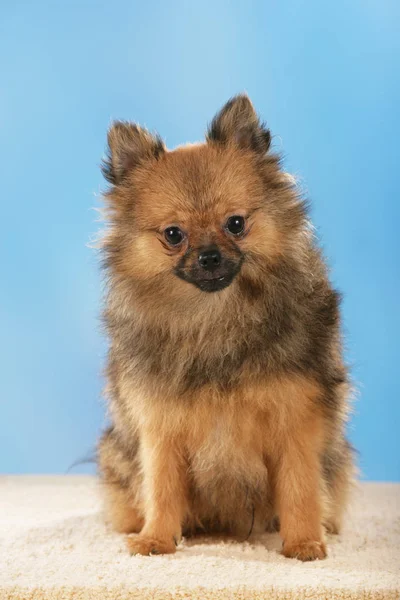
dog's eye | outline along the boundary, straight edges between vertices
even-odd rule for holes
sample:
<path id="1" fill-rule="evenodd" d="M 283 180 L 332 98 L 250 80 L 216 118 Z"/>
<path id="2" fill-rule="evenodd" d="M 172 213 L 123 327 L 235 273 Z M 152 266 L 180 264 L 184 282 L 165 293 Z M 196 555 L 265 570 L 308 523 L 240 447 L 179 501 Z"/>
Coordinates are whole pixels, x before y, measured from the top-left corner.
<path id="1" fill-rule="evenodd" d="M 238 215 L 234 215 L 234 216 L 229 217 L 226 223 L 226 228 L 231 234 L 236 235 L 243 233 L 245 226 L 245 221 L 244 217 Z"/>
<path id="2" fill-rule="evenodd" d="M 182 242 L 184 238 L 184 234 L 178 227 L 174 226 L 170 227 L 168 227 L 164 232 L 164 236 L 167 241 L 169 244 L 174 246 L 178 245 Z"/>

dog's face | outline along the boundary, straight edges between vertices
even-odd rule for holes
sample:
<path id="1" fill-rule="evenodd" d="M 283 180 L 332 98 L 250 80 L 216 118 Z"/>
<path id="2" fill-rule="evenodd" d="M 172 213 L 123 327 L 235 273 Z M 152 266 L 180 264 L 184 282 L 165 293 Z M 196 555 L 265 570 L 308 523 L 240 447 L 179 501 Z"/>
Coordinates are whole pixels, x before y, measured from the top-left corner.
<path id="1" fill-rule="evenodd" d="M 296 204 L 287 179 L 279 170 L 276 157 L 267 155 L 270 143 L 270 134 L 260 123 L 248 98 L 241 95 L 228 103 L 214 119 L 209 130 L 206 143 L 181 147 L 167 152 L 161 140 L 133 124 L 116 123 L 109 132 L 109 159 L 104 168 L 105 177 L 114 185 L 108 195 L 112 212 L 113 229 L 106 243 L 109 264 L 120 273 L 147 287 L 148 293 L 162 293 L 166 301 L 172 296 L 189 298 L 192 292 L 197 294 L 221 292 L 236 280 L 250 281 L 261 277 L 266 263 L 271 263 L 284 252 L 289 227 L 292 231 L 299 213 L 292 209 Z"/>

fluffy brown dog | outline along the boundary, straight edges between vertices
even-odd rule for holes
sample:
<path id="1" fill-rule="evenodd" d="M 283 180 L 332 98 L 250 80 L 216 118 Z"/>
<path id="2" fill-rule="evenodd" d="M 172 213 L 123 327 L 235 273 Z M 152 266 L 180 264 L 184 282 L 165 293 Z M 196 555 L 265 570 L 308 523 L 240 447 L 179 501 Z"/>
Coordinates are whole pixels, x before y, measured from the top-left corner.
<path id="1" fill-rule="evenodd" d="M 109 285 L 105 321 L 111 341 L 108 366 L 108 393 L 112 426 L 104 433 L 99 446 L 99 467 L 105 484 L 107 516 L 118 531 L 138 534 L 127 539 L 131 553 L 173 553 L 181 536 L 202 531 L 247 535 L 251 529 L 257 531 L 280 527 L 284 556 L 308 560 L 326 557 L 323 527 L 334 533 L 339 530 L 352 470 L 352 454 L 344 436 L 348 387 L 346 370 L 342 360 L 338 293 L 332 289 L 303 204 L 290 177 L 281 171 L 278 157 L 270 152 L 270 133 L 260 122 L 249 99 L 241 94 L 228 102 L 212 121 L 205 143 L 185 146 L 168 152 L 161 139 L 132 123 L 116 122 L 108 132 L 109 155 L 103 169 L 111 188 L 106 195 L 111 226 L 104 240 L 104 256 Z"/>

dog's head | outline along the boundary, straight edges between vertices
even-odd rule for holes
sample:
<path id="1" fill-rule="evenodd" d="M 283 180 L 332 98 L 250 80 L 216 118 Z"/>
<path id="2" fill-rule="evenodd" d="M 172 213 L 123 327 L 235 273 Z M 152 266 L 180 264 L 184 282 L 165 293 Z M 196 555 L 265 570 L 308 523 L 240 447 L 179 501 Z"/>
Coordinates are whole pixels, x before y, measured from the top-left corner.
<path id="1" fill-rule="evenodd" d="M 111 231 L 104 244 L 109 268 L 138 285 L 144 286 L 149 294 L 157 294 L 167 302 L 171 297 L 189 300 L 195 294 L 222 293 L 236 281 L 254 290 L 260 280 L 265 278 L 266 268 L 288 252 L 294 232 L 299 231 L 304 221 L 304 210 L 288 177 L 280 171 L 278 158 L 270 152 L 270 131 L 260 122 L 248 97 L 241 95 L 230 100 L 214 118 L 208 130 L 205 143 L 184 146 L 168 152 L 160 138 L 132 123 L 120 122 L 113 124 L 108 135 L 109 153 L 103 167 L 103 173 L 112 186 L 107 195 L 111 216 Z"/>

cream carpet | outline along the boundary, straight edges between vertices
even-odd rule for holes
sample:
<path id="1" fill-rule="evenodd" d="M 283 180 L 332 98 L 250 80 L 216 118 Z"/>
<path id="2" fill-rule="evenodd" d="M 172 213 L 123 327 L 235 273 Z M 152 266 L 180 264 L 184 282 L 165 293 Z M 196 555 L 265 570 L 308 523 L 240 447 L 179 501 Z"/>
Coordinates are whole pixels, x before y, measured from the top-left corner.
<path id="1" fill-rule="evenodd" d="M 2 476 L 0 480 L 0 599 L 19 600 L 125 600 L 140 599 L 167 600 L 171 598 L 218 599 L 320 600 L 325 598 L 357 600 L 400 599 L 400 484 L 362 484 L 355 493 L 346 527 L 341 536 L 329 537 L 329 559 L 312 563 L 302 563 L 279 555 L 280 542 L 278 534 L 270 534 L 242 543 L 204 539 L 184 543 L 173 556 L 130 557 L 125 549 L 124 538 L 106 529 L 102 520 L 98 481 L 92 476 Z"/>

